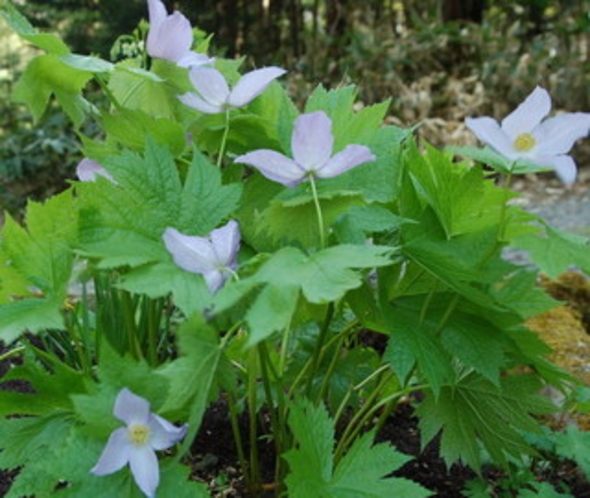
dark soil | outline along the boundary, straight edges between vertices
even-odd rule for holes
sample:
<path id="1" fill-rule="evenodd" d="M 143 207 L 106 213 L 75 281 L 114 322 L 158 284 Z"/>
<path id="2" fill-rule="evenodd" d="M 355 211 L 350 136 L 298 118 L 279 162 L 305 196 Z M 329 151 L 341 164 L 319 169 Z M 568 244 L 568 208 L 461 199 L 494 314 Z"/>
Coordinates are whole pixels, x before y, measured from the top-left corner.
<path id="1" fill-rule="evenodd" d="M 410 479 L 433 491 L 430 498 L 463 498 L 466 483 L 476 477 L 475 472 L 462 464 L 454 464 L 449 469 L 439 455 L 438 438 L 421 450 L 418 422 L 411 404 L 404 403 L 399 405 L 378 434 L 377 442 L 390 442 L 400 451 L 414 457 L 393 475 Z M 239 465 L 232 434 L 227 421 L 227 410 L 225 402 L 217 402 L 207 411 L 199 434 L 193 445 L 193 453 L 191 465 L 193 469 L 193 478 L 209 485 L 213 496 L 220 497 L 248 497 L 246 485 L 239 471 Z M 572 462 L 562 461 L 551 467 L 540 470 L 536 476 L 536 480 L 554 484 L 556 488 L 577 498 L 590 498 L 590 484 Z M 262 444 L 258 449 L 263 470 L 263 480 L 268 491 L 262 493 L 262 498 L 274 498 L 274 450 L 271 444 Z M 483 468 L 483 475 L 489 486 L 491 497 L 505 498 L 511 495 L 500 489 L 500 483 L 507 475 L 496 467 Z M 243 435 L 246 433 L 247 420 L 242 420 Z"/>

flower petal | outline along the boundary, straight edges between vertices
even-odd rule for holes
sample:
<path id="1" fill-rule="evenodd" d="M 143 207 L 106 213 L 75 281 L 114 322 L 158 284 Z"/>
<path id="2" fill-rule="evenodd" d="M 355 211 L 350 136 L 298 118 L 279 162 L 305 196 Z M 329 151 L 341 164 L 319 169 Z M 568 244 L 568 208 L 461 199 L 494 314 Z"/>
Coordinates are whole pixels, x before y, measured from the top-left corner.
<path id="1" fill-rule="evenodd" d="M 226 104 L 230 93 L 228 85 L 223 75 L 217 70 L 213 68 L 200 66 L 201 67 L 194 67 L 189 70 L 189 78 L 194 87 L 204 100 L 210 104 L 216 106 L 222 106 Z"/>
<path id="2" fill-rule="evenodd" d="M 169 448 L 183 439 L 188 428 L 188 423 L 180 427 L 177 427 L 161 417 L 155 414 L 151 414 L 148 425 L 150 429 L 150 446 L 155 450 L 163 450 Z"/>
<path id="3" fill-rule="evenodd" d="M 503 131 L 495 120 L 489 117 L 482 117 L 478 118 L 466 118 L 465 122 L 467 127 L 474 133 L 479 140 L 490 146 L 501 154 L 510 159 L 515 159 L 519 156 L 514 150 L 509 136 Z"/>
<path id="4" fill-rule="evenodd" d="M 159 32 L 159 43 L 157 49 L 160 58 L 176 62 L 189 53 L 193 40 L 193 34 L 191 25 L 188 19 L 179 12 L 175 11 L 174 13 L 166 18 L 160 27 Z"/>
<path id="5" fill-rule="evenodd" d="M 182 103 L 205 114 L 216 114 L 220 113 L 224 111 L 224 107 L 221 105 L 214 105 L 207 102 L 200 97 L 196 93 L 189 92 L 182 95 L 179 95 L 178 98 Z"/>
<path id="6" fill-rule="evenodd" d="M 76 175 L 80 181 L 95 181 L 97 175 L 102 176 L 106 178 L 111 182 L 116 183 L 113 177 L 97 162 L 87 158 L 83 158 L 78 164 L 76 170 Z"/>
<path id="7" fill-rule="evenodd" d="M 538 150 L 539 154 L 558 155 L 567 153 L 578 139 L 588 136 L 590 129 L 590 113 L 566 113 L 547 119 L 534 130 L 534 134 L 537 140 Z"/>
<path id="8" fill-rule="evenodd" d="M 335 155 L 326 163 L 316 171 L 315 176 L 319 178 L 329 178 L 337 176 L 361 164 L 374 161 L 376 158 L 371 152 L 369 148 L 365 146 L 352 144 L 354 145 L 348 145 L 346 148 Z"/>
<path id="9" fill-rule="evenodd" d="M 212 270 L 216 269 L 216 256 L 210 242 L 207 238 L 196 236 L 191 236 L 183 234 L 174 228 L 168 226 L 163 235 L 163 240 L 176 265 L 186 271 L 193 273 L 204 274 Z"/>
<path id="10" fill-rule="evenodd" d="M 228 99 L 228 103 L 233 107 L 241 107 L 247 105 L 265 90 L 272 81 L 286 73 L 284 69 L 272 66 L 255 70 L 244 74 L 236 84 L 233 89 Z"/>
<path id="11" fill-rule="evenodd" d="M 164 59 L 176 62 L 189 52 L 192 45 L 193 37 L 192 28 L 190 23 L 186 17 L 179 12 L 175 12 L 168 16 L 164 4 L 158 0 L 148 0 L 148 7 L 150 26 L 146 42 L 146 50 L 150 56 Z"/>
<path id="12" fill-rule="evenodd" d="M 302 181 L 306 176 L 307 172 L 293 160 L 275 151 L 266 149 L 262 149 L 256 151 L 250 152 L 235 159 L 235 163 L 243 163 L 252 166 L 261 172 L 265 176 L 271 180 L 282 184 L 286 186 L 291 187 Z"/>
<path id="13" fill-rule="evenodd" d="M 213 64 L 215 59 L 205 54 L 198 53 L 193 51 L 190 51 L 187 53 L 177 61 L 177 65 L 181 67 L 186 67 L 188 68 L 197 67 L 209 64 Z"/>
<path id="14" fill-rule="evenodd" d="M 295 121 L 291 144 L 293 156 L 296 162 L 305 168 L 306 171 L 316 171 L 328 161 L 332 153 L 334 138 L 332 132 L 332 124 L 330 119 L 323 110 L 316 112 L 300 115 Z"/>
<path id="15" fill-rule="evenodd" d="M 147 400 L 135 394 L 125 387 L 119 393 L 116 399 L 113 412 L 116 417 L 124 422 L 128 425 L 133 424 L 147 424 L 150 413 L 150 405 Z"/>
<path id="16" fill-rule="evenodd" d="M 158 0 L 148 0 L 148 12 L 150 28 L 151 33 L 152 29 L 158 30 L 161 25 L 167 16 L 167 12 L 165 7 L 162 1 Z M 148 39 L 147 43 L 149 48 L 150 42 L 150 33 L 148 33 Z"/>
<path id="17" fill-rule="evenodd" d="M 130 467 L 134 477 L 135 481 L 138 486 L 146 496 L 151 497 L 155 496 L 155 491 L 159 484 L 159 468 L 157 456 L 150 446 L 146 446 L 134 447 L 129 460 Z"/>
<path id="18" fill-rule="evenodd" d="M 501 126 L 502 130 L 512 139 L 520 134 L 532 131 L 551 110 L 551 99 L 547 91 L 537 86 L 534 91 L 511 113 L 503 119 Z"/>
<path id="19" fill-rule="evenodd" d="M 229 275 L 227 272 L 223 272 L 221 268 L 207 272 L 203 273 L 203 276 L 205 280 L 210 293 L 213 294 L 217 292 L 223 285 L 225 281 Z"/>
<path id="20" fill-rule="evenodd" d="M 101 476 L 110 474 L 119 470 L 128 463 L 133 447 L 127 436 L 127 427 L 121 427 L 112 432 L 104 449 L 96 465 L 92 468 L 90 472 L 95 475 Z"/>
<path id="21" fill-rule="evenodd" d="M 238 223 L 234 220 L 230 220 L 227 224 L 212 231 L 209 236 L 215 253 L 219 264 L 228 268 L 235 268 L 236 256 L 239 249 L 240 241 L 240 232 Z"/>
<path id="22" fill-rule="evenodd" d="M 549 155 L 547 156 L 540 156 L 530 159 L 536 164 L 543 166 L 550 167 L 554 170 L 556 174 L 565 185 L 572 185 L 575 181 L 577 174 L 577 167 L 572 157 L 565 155 Z"/>

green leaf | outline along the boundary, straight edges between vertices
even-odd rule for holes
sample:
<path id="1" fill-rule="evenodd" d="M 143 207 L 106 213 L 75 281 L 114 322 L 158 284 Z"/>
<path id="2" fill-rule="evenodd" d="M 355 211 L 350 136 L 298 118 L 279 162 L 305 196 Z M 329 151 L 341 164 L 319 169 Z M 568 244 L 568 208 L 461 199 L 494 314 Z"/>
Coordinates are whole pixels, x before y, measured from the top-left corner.
<path id="1" fill-rule="evenodd" d="M 137 66 L 138 62 L 128 59 L 116 65 L 110 76 L 108 85 L 110 90 L 120 106 L 133 110 L 141 111 L 155 118 L 163 118 L 174 119 L 175 111 L 180 104 L 172 87 L 167 86 L 166 82 L 153 73 L 143 70 Z"/>
<path id="2" fill-rule="evenodd" d="M 334 442 L 334 426 L 324 405 L 316 406 L 300 398 L 291 408 L 288 421 L 297 446 L 283 455 L 290 467 L 290 472 L 285 480 L 290 498 L 305 498 L 309 497 L 338 498 L 353 497 L 374 498 L 395 496 L 401 498 L 417 498 L 428 496 L 429 492 L 417 484 L 403 479 L 384 477 L 408 461 L 409 457 L 401 454 L 385 443 L 373 445 L 374 433 L 366 433 L 358 439 L 340 461 L 335 464 L 332 453 Z"/>
<path id="3" fill-rule="evenodd" d="M 341 243 L 347 243 L 362 244 L 367 239 L 369 234 L 385 231 L 393 231 L 398 230 L 402 223 L 412 223 L 415 221 L 405 219 L 393 213 L 385 207 L 374 204 L 369 205 L 354 206 L 338 217 L 333 226 L 336 235 Z"/>
<path id="4" fill-rule="evenodd" d="M 478 375 L 473 373 L 460 380 L 457 384 L 443 387 L 437 396 L 427 390 L 425 400 L 417 407 L 417 414 L 420 418 L 420 427 L 423 447 L 442 430 L 440 453 L 449 465 L 460 459 L 477 471 L 481 466 L 480 442 L 484 447 L 494 462 L 506 466 L 508 454 L 517 458 L 532 451 L 522 436 L 521 431 L 538 432 L 540 427 L 531 414 L 550 413 L 553 408 L 549 401 L 537 394 L 542 384 L 532 376 L 508 376 L 501 379 L 500 387 Z"/>
<path id="5" fill-rule="evenodd" d="M 454 154 L 470 158 L 485 165 L 489 166 L 499 172 L 507 174 L 521 174 L 542 172 L 550 170 L 550 168 L 537 165 L 521 159 L 514 163 L 510 160 L 489 147 L 480 148 L 472 147 L 449 147 L 448 150 Z"/>
<path id="6" fill-rule="evenodd" d="M 70 189 L 41 204 L 29 202 L 25 218 L 26 227 L 21 226 L 8 216 L 2 230 L 2 250 L 5 258 L 10 262 L 9 271 L 0 271 L 1 286 L 6 289 L 6 293 L 18 299 L 0 305 L 0 337 L 9 343 L 27 329 L 35 333 L 45 328 L 63 328 L 61 309 L 65 298 L 74 260 L 71 248 L 77 241 L 77 208 Z M 16 272 L 19 276 L 16 287 L 8 288 Z M 19 296 L 17 292 L 22 291 L 23 279 L 29 283 L 25 293 Z M 9 281 L 5 280 L 7 274 L 12 275 Z"/>
<path id="7" fill-rule="evenodd" d="M 286 247 L 277 251 L 251 276 L 238 282 L 227 285 L 216 295 L 214 300 L 216 312 L 221 313 L 233 306 L 256 287 L 264 288 L 256 297 L 251 309 L 246 315 L 246 320 L 251 327 L 250 345 L 267 337 L 275 331 L 280 330 L 288 325 L 294 311 L 299 292 L 311 303 L 324 304 L 342 298 L 347 291 L 359 287 L 362 283 L 362 276 L 353 268 L 372 268 L 390 264 L 394 250 L 388 247 L 373 246 L 338 245 L 309 255 L 294 247 Z M 264 315 L 270 311 L 277 312 L 279 308 L 283 308 L 271 318 Z"/>
<path id="8" fill-rule="evenodd" d="M 163 118 L 154 118 L 143 112 L 138 110 L 122 109 L 115 113 L 111 112 L 103 114 L 101 118 L 102 124 L 108 135 L 108 140 L 114 140 L 123 145 L 137 151 L 144 150 L 146 136 L 151 136 L 155 142 L 168 147 L 174 156 L 180 155 L 185 149 L 186 142 L 183 128 L 178 122 Z"/>
<path id="9" fill-rule="evenodd" d="M 31 293 L 29 289 L 30 283 L 12 264 L 9 257 L 0 251 L 0 305 L 12 301 L 14 297 L 28 295 Z"/>
<path id="10" fill-rule="evenodd" d="M 283 153 L 289 153 L 291 149 L 291 143 L 293 123 L 299 113 L 297 108 L 291 99 L 286 89 L 276 80 L 258 97 L 248 106 L 248 110 L 266 119 L 270 126 L 274 128 L 273 140 L 275 136 Z M 253 146 L 250 150 L 254 150 Z"/>
<path id="11" fill-rule="evenodd" d="M 31 298 L 0 305 L 0 339 L 9 344 L 18 338 L 26 329 L 34 334 L 46 329 L 59 329 L 63 328 L 64 324 L 62 315 L 60 311 L 63 301 L 55 299 Z"/>
<path id="12" fill-rule="evenodd" d="M 402 163 L 401 158 L 402 143 L 411 135 L 409 131 L 391 126 L 385 126 L 360 136 L 367 137 L 362 140 L 357 136 L 351 136 L 348 143 L 366 145 L 376 157 L 375 161 L 362 164 L 343 174 L 325 181 L 333 190 L 342 190 L 359 193 L 368 202 L 390 203 L 398 198 L 401 188 Z"/>
<path id="13" fill-rule="evenodd" d="M 0 469 L 13 469 L 19 467 L 23 467 L 12 484 L 6 498 L 20 498 L 24 496 L 50 496 L 62 476 L 56 476 L 53 468 L 55 464 L 55 458 L 60 448 L 58 443 L 66 440 L 71 427 L 71 413 L 44 417 L 31 417 L 4 419 L 0 419 L 0 449 Z"/>
<path id="14" fill-rule="evenodd" d="M 35 393 L 22 393 L 10 391 L 0 391 L 0 416 L 13 415 L 49 415 L 72 411 L 73 405 L 70 396 L 86 392 L 83 373 L 69 367 L 56 358 L 46 354 L 44 360 L 46 364 L 42 364 L 32 352 L 26 351 L 23 364 L 12 368 L 2 379 L 2 381 L 15 380 L 27 382 Z"/>
<path id="15" fill-rule="evenodd" d="M 51 54 L 37 56 L 30 62 L 14 88 L 13 97 L 15 101 L 27 104 L 31 110 L 34 118 L 38 121 L 44 113 L 52 94 L 77 127 L 81 124 L 85 115 L 90 109 L 90 104 L 82 97 L 81 92 L 87 83 L 93 76 L 92 72 L 73 68 L 61 61 L 59 56 Z"/>
<path id="16" fill-rule="evenodd" d="M 220 171 L 203 156 L 199 151 L 195 148 L 193 160 L 187 174 L 183 190 L 180 199 L 180 215 L 176 227 L 180 230 L 186 227 L 198 234 L 206 234 L 216 227 L 236 209 L 241 196 L 242 188 L 240 184 L 223 185 Z"/>
<path id="17" fill-rule="evenodd" d="M 511 245 L 520 249 L 530 251 L 530 257 L 537 266 L 551 278 L 555 279 L 562 272 L 574 266 L 590 274 L 590 238 L 571 233 L 562 232 L 544 223 L 544 234 L 527 234 L 513 239 Z"/>
<path id="18" fill-rule="evenodd" d="M 447 238 L 462 234 L 481 231 L 498 224 L 502 213 L 502 206 L 513 194 L 495 187 L 491 180 L 484 180 L 483 171 L 478 167 L 470 167 L 466 164 L 453 162 L 452 157 L 448 154 L 429 146 L 424 153 L 420 153 L 416 144 L 412 143 L 406 150 L 404 158 L 410 176 L 418 196 L 432 208 L 444 229 Z"/>
<path id="19" fill-rule="evenodd" d="M 260 213 L 257 225 L 258 233 L 267 234 L 276 242 L 283 246 L 288 243 L 308 247 L 319 246 L 319 232 L 316 208 L 308 184 L 300 186 L 297 191 L 289 191 L 287 197 L 283 193 L 273 199 L 267 207 Z M 352 207 L 361 205 L 362 200 L 356 193 L 343 191 L 326 192 L 320 188 L 319 195 L 325 231 L 341 215 L 346 212 Z"/>
<path id="20" fill-rule="evenodd" d="M 568 426 L 563 433 L 554 433 L 555 441 L 555 449 L 557 454 L 565 458 L 573 460 L 584 473 L 586 478 L 590 478 L 590 433 L 579 429 L 574 426 Z"/>
<path id="21" fill-rule="evenodd" d="M 136 294 L 144 294 L 151 298 L 165 297 L 172 292 L 174 302 L 184 314 L 188 316 L 198 311 L 205 309 L 212 299 L 211 295 L 202 276 L 179 269 L 171 260 L 165 263 L 158 263 L 142 266 L 122 275 L 117 287 Z"/>
<path id="22" fill-rule="evenodd" d="M 416 224 L 403 224 L 401 229 L 404 253 L 410 259 L 414 261 L 424 269 L 467 299 L 485 308 L 499 309 L 488 291 L 490 286 L 501 280 L 512 266 L 501 259 L 497 239 L 497 229 L 493 227 L 480 231 L 456 236 L 449 239 L 432 211 L 427 208 Z"/>
<path id="23" fill-rule="evenodd" d="M 401 384 L 405 385 L 416 364 L 421 372 L 429 383 L 435 395 L 439 393 L 443 385 L 452 381 L 455 376 L 451 361 L 451 357 L 431 330 L 421 322 L 419 313 L 414 310 L 383 303 L 381 307 L 384 322 L 390 336 L 384 356 L 384 360 L 389 363 L 395 372 Z"/>
<path id="24" fill-rule="evenodd" d="M 69 53 L 69 49 L 61 39 L 55 35 L 46 33 L 39 33 L 19 11 L 14 6 L 11 1 L 4 1 L 0 7 L 0 13 L 9 25 L 19 36 L 45 51 L 51 54 L 61 55 Z"/>
<path id="25" fill-rule="evenodd" d="M 112 71 L 114 67 L 113 64 L 97 57 L 91 56 L 86 56 L 75 54 L 67 54 L 60 57 L 60 61 L 72 68 L 83 71 L 95 73 L 104 73 Z"/>

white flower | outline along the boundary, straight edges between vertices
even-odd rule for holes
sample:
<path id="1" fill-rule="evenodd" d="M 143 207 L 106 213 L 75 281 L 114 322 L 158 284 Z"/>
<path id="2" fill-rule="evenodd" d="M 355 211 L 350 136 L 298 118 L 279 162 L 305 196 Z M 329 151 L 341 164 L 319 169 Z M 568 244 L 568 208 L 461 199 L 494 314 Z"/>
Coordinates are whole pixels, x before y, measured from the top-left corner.
<path id="1" fill-rule="evenodd" d="M 188 92 L 178 97 L 186 105 L 206 114 L 215 114 L 223 112 L 229 109 L 242 107 L 246 105 L 263 92 L 272 81 L 286 73 L 284 69 L 272 66 L 252 71 L 243 75 L 231 91 L 223 75 L 216 69 L 208 67 L 191 67 L 189 74 L 190 80 L 197 93 Z"/>
<path id="2" fill-rule="evenodd" d="M 257 169 L 268 178 L 289 187 L 294 186 L 312 176 L 319 178 L 330 178 L 341 174 L 363 163 L 374 161 L 375 157 L 367 147 L 362 145 L 349 145 L 343 150 L 332 156 L 334 140 L 331 121 L 324 111 L 317 111 L 300 115 L 295 121 L 291 144 L 293 159 L 273 150 L 263 149 L 250 152 L 235 159 L 235 162 L 249 164 Z"/>
<path id="3" fill-rule="evenodd" d="M 173 227 L 166 228 L 163 237 L 164 242 L 174 261 L 179 267 L 186 271 L 203 275 L 211 293 L 216 292 L 223 284 L 236 267 L 236 258 L 240 242 L 240 235 L 238 223 L 232 219 L 224 226 L 214 230 L 206 237 L 184 235 Z"/>
<path id="4" fill-rule="evenodd" d="M 193 42 L 193 34 L 191 25 L 188 19 L 178 11 L 174 11 L 171 15 L 167 14 L 164 4 L 159 0 L 148 0 L 148 6 L 150 27 L 147 35 L 146 48 L 149 55 L 174 62 L 183 67 L 193 67 L 213 62 L 213 59 L 204 54 L 200 54 L 190 50 Z"/>
<path id="5" fill-rule="evenodd" d="M 137 485 L 147 497 L 154 497 L 156 488 L 159 484 L 159 468 L 158 461 L 155 451 L 169 448 L 178 442 L 185 436 L 188 426 L 176 427 L 164 419 L 150 412 L 150 406 L 148 401 L 134 394 L 128 388 L 123 388 L 119 393 L 116 399 L 113 413 L 119 419 L 125 423 L 126 427 L 119 428 L 112 432 L 106 446 L 97 463 L 90 472 L 96 475 L 101 476 L 113 473 L 119 470 L 128 463 Z"/>
<path id="6" fill-rule="evenodd" d="M 481 140 L 512 161 L 522 159 L 542 167 L 551 167 L 565 184 L 570 185 L 576 180 L 576 165 L 572 158 L 567 154 L 577 140 L 588 135 L 590 128 L 590 113 L 566 113 L 544 120 L 551 108 L 551 99 L 547 91 L 537 86 L 534 91 L 511 113 L 502 120 L 500 125 L 491 117 L 467 118 L 466 125 Z"/>

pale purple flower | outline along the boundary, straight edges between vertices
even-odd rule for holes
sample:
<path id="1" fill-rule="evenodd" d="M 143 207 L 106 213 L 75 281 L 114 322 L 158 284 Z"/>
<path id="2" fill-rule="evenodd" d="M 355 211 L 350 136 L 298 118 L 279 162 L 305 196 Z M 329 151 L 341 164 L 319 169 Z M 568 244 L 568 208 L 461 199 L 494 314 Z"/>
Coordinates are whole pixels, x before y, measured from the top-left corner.
<path id="1" fill-rule="evenodd" d="M 551 110 L 551 98 L 545 89 L 536 86 L 534 91 L 511 113 L 502 120 L 501 125 L 490 117 L 466 118 L 466 124 L 481 141 L 487 144 L 511 161 L 524 160 L 542 167 L 552 168 L 565 184 L 570 185 L 576 180 L 576 166 L 574 160 L 567 154 L 577 140 L 588 135 L 590 128 L 590 113 L 564 113 L 542 121 Z"/>
<path id="2" fill-rule="evenodd" d="M 240 243 L 240 235 L 238 223 L 232 219 L 224 226 L 214 230 L 206 237 L 186 235 L 171 227 L 166 228 L 163 237 L 164 242 L 174 261 L 179 267 L 186 271 L 203 275 L 211 293 L 214 293 L 221 288 L 224 282 L 237 266 L 236 258 Z"/>
<path id="3" fill-rule="evenodd" d="M 188 106 L 206 114 L 215 114 L 224 112 L 229 109 L 242 107 L 248 104 L 263 92 L 272 81 L 286 73 L 284 69 L 272 66 L 248 72 L 242 76 L 231 90 L 224 76 L 216 69 L 209 67 L 191 67 L 189 74 L 190 80 L 197 93 L 189 92 L 179 96 L 180 101 Z"/>
<path id="4" fill-rule="evenodd" d="M 147 35 L 146 48 L 150 56 L 171 61 L 182 67 L 192 67 L 199 66 L 213 62 L 213 59 L 204 54 L 200 54 L 190 50 L 193 42 L 193 34 L 190 22 L 184 15 L 177 11 L 168 15 L 162 0 L 148 0 L 148 7 L 150 27 Z"/>
<path id="5" fill-rule="evenodd" d="M 111 474 L 119 470 L 128 463 L 137 485 L 146 496 L 153 497 L 156 489 L 159 484 L 159 466 L 155 450 L 163 450 L 169 448 L 180 441 L 185 436 L 188 426 L 177 427 L 157 415 L 150 412 L 150 406 L 148 401 L 134 394 L 128 388 L 123 388 L 119 393 L 116 399 L 113 414 L 119 419 L 125 423 L 126 427 L 121 427 L 113 431 L 96 465 L 90 470 L 94 474 L 100 476 Z"/>
<path id="6" fill-rule="evenodd" d="M 263 149 L 250 152 L 235 159 L 235 162 L 248 164 L 256 168 L 265 176 L 288 187 L 292 187 L 312 176 L 318 178 L 329 178 L 337 176 L 359 165 L 376 159 L 368 147 L 361 145 L 348 145 L 341 151 L 332 156 L 334 140 L 331 121 L 324 111 L 317 111 L 300 115 L 295 121 L 291 144 L 293 159 L 273 150 Z"/>
<path id="7" fill-rule="evenodd" d="M 117 183 L 116 182 L 113 177 L 97 162 L 87 158 L 83 158 L 78 164 L 76 170 L 76 175 L 80 181 L 95 181 L 97 176 L 102 176 L 104 177 L 113 183 Z"/>

